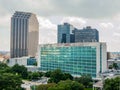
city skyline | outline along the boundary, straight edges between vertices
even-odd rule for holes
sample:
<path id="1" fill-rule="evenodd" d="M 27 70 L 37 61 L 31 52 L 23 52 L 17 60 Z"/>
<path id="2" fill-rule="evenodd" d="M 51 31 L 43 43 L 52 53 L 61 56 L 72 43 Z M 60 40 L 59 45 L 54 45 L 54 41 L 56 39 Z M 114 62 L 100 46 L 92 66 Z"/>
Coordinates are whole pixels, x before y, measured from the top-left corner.
<path id="1" fill-rule="evenodd" d="M 62 23 L 67 22 L 78 28 L 82 29 L 82 28 L 87 26 L 91 26 L 94 28 L 98 29 L 100 38 L 100 42 L 107 42 L 107 50 L 110 51 L 120 51 L 120 39 L 119 41 L 120 35 L 120 10 L 119 12 L 120 7 L 119 5 L 120 1 L 118 0 L 114 1 L 114 2 L 111 0 L 101 0 L 97 1 L 95 0 L 91 1 L 85 0 L 79 0 L 73 1 L 75 0 L 68 1 L 70 0 L 62 1 L 64 0 L 59 1 L 53 0 L 39 0 L 35 1 L 31 0 L 21 0 L 21 3 L 20 3 L 16 0 L 10 0 L 12 1 L 5 0 L 1 0 L 0 3 L 0 51 L 2 50 L 9 51 L 10 49 L 10 19 L 12 15 L 15 11 L 19 11 L 30 12 L 37 14 L 37 18 L 38 18 L 40 24 L 39 31 L 39 44 L 48 43 L 57 43 L 57 25 Z M 30 7 L 33 5 L 35 7 Z"/>

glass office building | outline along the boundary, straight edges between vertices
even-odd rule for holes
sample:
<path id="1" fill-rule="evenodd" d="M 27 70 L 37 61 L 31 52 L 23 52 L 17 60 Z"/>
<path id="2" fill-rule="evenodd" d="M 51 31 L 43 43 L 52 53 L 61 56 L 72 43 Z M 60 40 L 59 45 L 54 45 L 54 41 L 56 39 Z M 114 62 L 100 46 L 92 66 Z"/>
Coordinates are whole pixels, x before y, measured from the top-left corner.
<path id="1" fill-rule="evenodd" d="M 58 43 L 69 43 L 84 42 L 99 42 L 99 33 L 97 29 L 94 29 L 90 27 L 92 26 L 88 26 L 82 29 L 78 29 L 74 27 L 70 24 L 69 23 L 65 23 L 62 25 L 58 25 L 58 35 L 57 33 L 58 37 L 57 40 L 58 38 Z"/>
<path id="2" fill-rule="evenodd" d="M 40 45 L 39 48 L 39 56 L 38 65 L 42 71 L 48 71 L 57 69 L 61 69 L 64 72 L 72 74 L 74 76 L 79 76 L 83 74 L 90 74 L 93 78 L 97 77 L 100 72 L 104 72 L 105 71 L 107 67 L 106 64 L 106 44 L 104 43 L 68 43 L 64 44 L 52 44 Z"/>
<path id="3" fill-rule="evenodd" d="M 89 26 L 87 26 L 87 27 L 79 30 L 75 30 L 75 42 L 99 42 L 99 33 L 97 29 L 93 29 Z"/>
<path id="4" fill-rule="evenodd" d="M 75 28 L 71 25 L 69 23 L 65 23 L 62 25 L 58 25 L 58 35 L 57 33 L 58 37 L 57 40 L 58 38 L 58 43 L 73 43 L 74 41 L 74 35 L 73 31 Z"/>
<path id="5" fill-rule="evenodd" d="M 37 63 L 36 58 L 32 57 L 31 57 L 27 59 L 27 65 L 35 65 Z"/>

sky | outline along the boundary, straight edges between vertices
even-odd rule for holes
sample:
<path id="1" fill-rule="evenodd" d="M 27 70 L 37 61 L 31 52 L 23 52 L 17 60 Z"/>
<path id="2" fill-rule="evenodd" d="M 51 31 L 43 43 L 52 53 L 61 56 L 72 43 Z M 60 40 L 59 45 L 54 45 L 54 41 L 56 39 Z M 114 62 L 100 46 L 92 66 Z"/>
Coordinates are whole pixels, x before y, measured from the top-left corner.
<path id="1" fill-rule="evenodd" d="M 120 4 L 120 0 L 0 0 L 0 51 L 9 51 L 10 49 L 10 19 L 16 10 L 17 11 L 31 12 L 36 14 L 39 22 L 39 44 L 56 43 L 57 43 L 57 26 L 58 24 L 62 24 L 65 22 L 67 22 L 71 24 L 75 27 L 80 29 L 87 26 L 92 26 L 92 28 L 96 28 L 99 32 L 100 40 L 100 42 L 106 42 L 107 46 L 107 51 L 116 52 L 120 52 Z"/>

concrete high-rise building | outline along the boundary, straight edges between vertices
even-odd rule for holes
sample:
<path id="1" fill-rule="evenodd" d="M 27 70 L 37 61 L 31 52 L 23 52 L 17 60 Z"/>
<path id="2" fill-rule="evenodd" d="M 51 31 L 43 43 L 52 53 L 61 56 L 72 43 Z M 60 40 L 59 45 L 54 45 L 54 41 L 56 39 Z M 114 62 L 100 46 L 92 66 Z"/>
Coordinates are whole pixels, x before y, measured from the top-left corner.
<path id="1" fill-rule="evenodd" d="M 86 42 L 82 43 L 72 43 L 54 44 L 50 44 L 40 45 L 39 48 L 39 52 L 38 56 L 39 56 L 38 62 L 38 66 L 39 66 L 41 71 L 48 71 L 57 69 L 61 69 L 64 72 L 72 74 L 74 76 L 79 76 L 84 74 L 88 74 L 92 76 L 94 78 L 99 77 L 99 74 L 106 71 L 107 69 L 107 65 L 106 54 L 107 56 L 106 49 L 106 43 L 94 42 Z"/>
<path id="2" fill-rule="evenodd" d="M 79 30 L 75 30 L 75 42 L 99 42 L 99 33 L 97 29 L 93 29 L 89 26 L 87 26 L 87 27 Z"/>
<path id="3" fill-rule="evenodd" d="M 38 46 L 39 32 L 39 25 L 36 15 L 32 13 L 26 12 L 22 12 L 16 11 L 12 17 L 11 18 L 11 45 L 10 50 L 11 54 L 11 58 L 21 57 L 26 56 L 30 56 L 34 57 L 36 55 Z"/>
<path id="4" fill-rule="evenodd" d="M 58 36 L 57 34 L 58 38 L 56 39 L 58 39 L 58 43 L 70 43 L 74 42 L 74 35 L 73 31 L 75 28 L 71 25 L 69 23 L 65 23 L 62 25 L 58 25 Z"/>

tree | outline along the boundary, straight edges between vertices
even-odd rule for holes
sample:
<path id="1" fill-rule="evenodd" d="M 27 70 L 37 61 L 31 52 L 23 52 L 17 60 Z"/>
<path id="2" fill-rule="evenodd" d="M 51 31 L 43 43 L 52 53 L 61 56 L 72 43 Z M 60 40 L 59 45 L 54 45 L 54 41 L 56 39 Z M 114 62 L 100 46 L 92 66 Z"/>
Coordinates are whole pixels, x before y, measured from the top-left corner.
<path id="1" fill-rule="evenodd" d="M 57 83 L 61 80 L 64 80 L 64 76 L 63 72 L 59 69 L 54 70 L 51 74 L 50 77 L 50 78 L 48 82 L 51 83 Z"/>
<path id="2" fill-rule="evenodd" d="M 46 73 L 41 72 L 37 72 L 39 73 L 39 77 L 45 76 L 43 75 Z"/>
<path id="3" fill-rule="evenodd" d="M 49 87 L 48 90 L 84 90 L 84 86 L 81 84 L 75 81 L 67 80 L 65 81 L 61 81 L 56 85 L 52 87 Z"/>
<path id="4" fill-rule="evenodd" d="M 36 90 L 48 90 L 49 87 L 52 87 L 56 85 L 55 83 L 50 83 L 48 84 L 44 84 L 37 86 Z"/>
<path id="5" fill-rule="evenodd" d="M 37 66 L 37 62 L 36 62 L 34 63 L 32 64 L 36 66 Z"/>
<path id="6" fill-rule="evenodd" d="M 0 62 L 0 70 L 6 68 L 8 68 L 7 64 L 3 63 Z"/>
<path id="7" fill-rule="evenodd" d="M 21 86 L 22 82 L 22 81 L 19 75 L 14 74 L 12 68 L 8 67 L 7 64 L 1 63 L 0 64 L 0 90 L 22 90 Z"/>
<path id="8" fill-rule="evenodd" d="M 31 80 L 36 80 L 41 78 L 44 74 L 45 73 L 39 72 L 28 72 L 28 79 Z"/>
<path id="9" fill-rule="evenodd" d="M 28 77 L 26 77 L 30 80 L 32 80 L 32 72 L 28 72 Z"/>
<path id="10" fill-rule="evenodd" d="M 60 69 L 57 69 L 53 71 L 51 73 L 51 71 L 44 73 L 46 74 L 44 75 L 49 77 L 50 75 L 50 80 L 49 78 L 48 83 L 57 83 L 61 80 L 67 80 L 68 79 L 73 80 L 73 76 L 71 74 L 67 73 L 63 73 Z"/>
<path id="11" fill-rule="evenodd" d="M 112 69 L 113 67 L 113 65 L 109 65 L 109 69 Z"/>
<path id="12" fill-rule="evenodd" d="M 113 63 L 113 65 L 112 65 L 114 69 L 118 69 L 118 67 L 117 63 Z"/>
<path id="13" fill-rule="evenodd" d="M 89 75 L 83 75 L 79 78 L 75 78 L 75 81 L 77 81 L 85 86 L 86 88 L 91 87 L 92 87 L 92 77 Z"/>
<path id="14" fill-rule="evenodd" d="M 8 64 L 2 63 L 0 61 L 0 73 L 7 73 L 5 72 L 10 73 L 12 72 L 11 68 L 6 65 Z"/>
<path id="15" fill-rule="evenodd" d="M 68 73 L 64 73 L 64 80 L 71 79 L 69 80 L 73 80 L 73 76 L 72 75 Z"/>
<path id="16" fill-rule="evenodd" d="M 39 73 L 37 72 L 33 72 L 32 74 L 32 78 L 31 79 L 35 80 L 39 79 Z"/>
<path id="17" fill-rule="evenodd" d="M 45 77 L 50 77 L 50 76 L 52 72 L 50 71 L 49 71 L 45 73 Z"/>
<path id="18" fill-rule="evenodd" d="M 22 65 L 23 66 L 21 66 L 17 64 L 15 65 L 10 69 L 15 73 L 18 73 L 20 75 L 22 75 L 20 76 L 24 79 L 27 79 L 28 75 L 27 68 Z"/>
<path id="19" fill-rule="evenodd" d="M 2 73 L 4 74 L 0 74 L 0 90 L 21 90 L 21 86 L 22 82 L 21 77 L 20 79 L 19 75 L 15 75 L 10 73 Z"/>
<path id="20" fill-rule="evenodd" d="M 115 77 L 117 78 L 107 79 L 105 80 L 104 85 L 104 90 L 119 90 L 120 88 L 120 77 Z"/>

